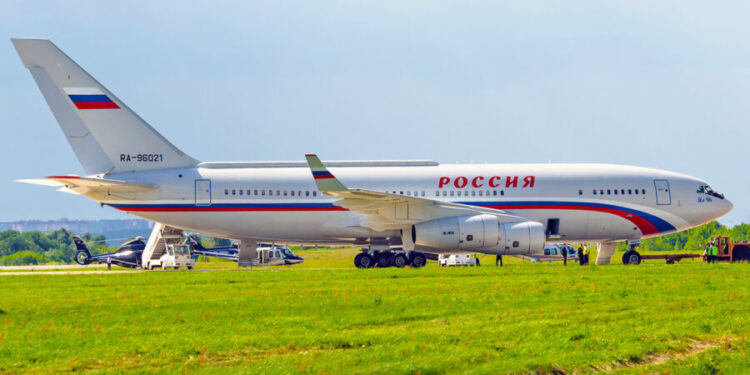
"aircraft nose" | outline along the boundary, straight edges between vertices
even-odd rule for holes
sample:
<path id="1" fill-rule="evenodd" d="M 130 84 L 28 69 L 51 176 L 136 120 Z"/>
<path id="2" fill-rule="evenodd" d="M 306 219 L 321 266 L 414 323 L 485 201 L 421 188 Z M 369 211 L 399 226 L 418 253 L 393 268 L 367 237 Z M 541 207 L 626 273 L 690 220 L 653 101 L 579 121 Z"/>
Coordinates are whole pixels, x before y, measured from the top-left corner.
<path id="1" fill-rule="evenodd" d="M 733 208 L 734 207 L 732 203 L 728 199 L 724 199 L 722 205 L 722 211 L 721 215 L 723 215 L 731 211 Z"/>

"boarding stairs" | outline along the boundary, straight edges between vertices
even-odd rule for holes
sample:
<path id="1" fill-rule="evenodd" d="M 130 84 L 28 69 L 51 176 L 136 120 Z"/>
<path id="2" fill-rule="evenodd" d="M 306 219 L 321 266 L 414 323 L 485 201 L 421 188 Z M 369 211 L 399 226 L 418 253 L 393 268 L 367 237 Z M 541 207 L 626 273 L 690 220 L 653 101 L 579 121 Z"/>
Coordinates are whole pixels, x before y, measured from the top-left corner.
<path id="1" fill-rule="evenodd" d="M 184 231 L 159 223 L 155 223 L 154 227 L 144 250 L 142 257 L 142 264 L 147 265 L 149 260 L 158 260 L 165 254 L 167 245 L 172 244 L 178 244 L 182 237 Z"/>

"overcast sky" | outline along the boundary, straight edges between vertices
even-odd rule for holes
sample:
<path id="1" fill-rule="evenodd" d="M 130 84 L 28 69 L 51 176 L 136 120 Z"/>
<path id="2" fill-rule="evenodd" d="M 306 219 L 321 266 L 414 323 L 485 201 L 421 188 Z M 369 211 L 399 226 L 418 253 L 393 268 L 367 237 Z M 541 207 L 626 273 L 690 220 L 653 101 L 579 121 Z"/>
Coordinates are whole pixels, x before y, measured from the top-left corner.
<path id="1" fill-rule="evenodd" d="M 179 148 L 199 160 L 302 160 L 305 153 L 317 152 L 324 159 L 432 159 L 442 163 L 599 162 L 657 167 L 703 178 L 735 203 L 735 209 L 721 221 L 730 224 L 750 220 L 750 27 L 748 2 L 499 2 L 495 1 L 249 2 L 126 1 L 4 2 L 0 19 L 0 103 L 0 158 L 3 170 L 0 182 L 0 219 L 121 218 L 128 216 L 82 197 L 57 192 L 50 188 L 14 183 L 14 179 L 83 172 L 28 71 L 22 66 L 9 37 L 48 37 Z"/>

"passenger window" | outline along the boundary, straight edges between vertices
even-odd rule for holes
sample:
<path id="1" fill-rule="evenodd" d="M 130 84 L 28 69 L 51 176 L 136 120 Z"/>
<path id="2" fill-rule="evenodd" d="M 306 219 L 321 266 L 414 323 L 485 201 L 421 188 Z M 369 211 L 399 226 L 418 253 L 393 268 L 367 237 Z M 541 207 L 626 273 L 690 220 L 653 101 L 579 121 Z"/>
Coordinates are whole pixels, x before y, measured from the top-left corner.
<path id="1" fill-rule="evenodd" d="M 609 188 L 607 191 L 607 195 L 611 195 L 611 191 Z"/>
<path id="2" fill-rule="evenodd" d="M 283 195 L 286 196 L 287 196 L 287 191 L 285 191 L 287 190 L 283 191 Z"/>
<path id="3" fill-rule="evenodd" d="M 402 191 L 399 192 L 400 195 L 404 195 L 404 192 Z"/>
<path id="4" fill-rule="evenodd" d="M 597 192 L 594 188 L 593 193 L 593 195 L 597 195 Z"/>
<path id="5" fill-rule="evenodd" d="M 450 194 L 451 197 L 454 196 L 454 191 L 452 190 L 451 189 Z"/>
<path id="6" fill-rule="evenodd" d="M 424 197 L 426 193 L 424 192 L 426 191 L 421 191 L 421 196 Z"/>
<path id="7" fill-rule="evenodd" d="M 243 190 L 239 190 L 239 195 L 243 195 Z"/>
<path id="8" fill-rule="evenodd" d="M 232 189 L 232 195 L 236 195 L 236 189 Z"/>
<path id="9" fill-rule="evenodd" d="M 313 196 L 317 196 L 317 192 L 315 191 L 313 191 Z"/>
<path id="10" fill-rule="evenodd" d="M 632 195 L 632 189 L 628 189 L 628 195 Z"/>
<path id="11" fill-rule="evenodd" d="M 268 196 L 273 196 L 273 191 L 271 190 L 268 191 Z"/>
<path id="12" fill-rule="evenodd" d="M 476 196 L 476 191 L 474 191 L 472 190 L 471 194 L 472 196 Z"/>
<path id="13" fill-rule="evenodd" d="M 225 195 L 228 195 L 228 189 L 225 189 L 224 191 Z"/>
<path id="14" fill-rule="evenodd" d="M 580 190 L 579 188 L 579 193 L 578 191 L 579 195 L 583 195 L 583 190 Z"/>
<path id="15" fill-rule="evenodd" d="M 265 196 L 265 190 L 261 190 L 261 195 L 264 196 Z"/>
<path id="16" fill-rule="evenodd" d="M 276 192 L 276 196 L 281 196 L 281 194 L 280 190 L 277 190 Z"/>
<path id="17" fill-rule="evenodd" d="M 407 191 L 407 195 L 410 196 L 411 196 L 411 191 Z"/>
<path id="18" fill-rule="evenodd" d="M 483 191 L 480 190 L 478 193 L 478 194 L 480 197 L 483 196 Z"/>
<path id="19" fill-rule="evenodd" d="M 642 189 L 641 191 L 644 196 L 646 193 L 645 189 Z"/>
<path id="20" fill-rule="evenodd" d="M 305 196 L 309 196 L 310 194 L 310 192 L 309 191 L 305 191 Z"/>
<path id="21" fill-rule="evenodd" d="M 602 189 L 600 189 L 600 195 L 604 195 L 604 190 Z"/>
<path id="22" fill-rule="evenodd" d="M 438 191 L 437 190 L 435 196 L 438 197 L 440 196 L 440 192 Z"/>
<path id="23" fill-rule="evenodd" d="M 290 195 L 293 196 L 295 196 L 295 192 L 294 191 L 290 191 Z"/>
<path id="24" fill-rule="evenodd" d="M 504 191 L 502 191 L 500 192 L 501 196 L 504 196 Z"/>
<path id="25" fill-rule="evenodd" d="M 618 190 L 616 189 L 614 189 L 614 195 L 617 195 L 618 194 Z"/>
<path id="26" fill-rule="evenodd" d="M 493 191 L 493 196 L 497 196 L 497 191 Z"/>
<path id="27" fill-rule="evenodd" d="M 625 189 L 621 189 L 621 194 L 624 195 L 625 195 Z"/>
<path id="28" fill-rule="evenodd" d="M 442 194 L 444 197 L 447 196 L 447 191 L 443 191 L 443 194 Z"/>
<path id="29" fill-rule="evenodd" d="M 636 195 L 640 194 L 639 193 L 638 189 L 636 189 L 634 190 L 635 194 Z"/>

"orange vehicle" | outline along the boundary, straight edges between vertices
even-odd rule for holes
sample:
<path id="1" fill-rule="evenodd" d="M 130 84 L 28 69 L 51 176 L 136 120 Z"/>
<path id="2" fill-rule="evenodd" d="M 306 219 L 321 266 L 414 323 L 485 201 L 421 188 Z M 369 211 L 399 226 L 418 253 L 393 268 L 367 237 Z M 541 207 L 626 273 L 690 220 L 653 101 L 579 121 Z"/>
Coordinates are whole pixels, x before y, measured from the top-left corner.
<path id="1" fill-rule="evenodd" d="M 717 246 L 718 252 L 717 261 L 724 261 L 735 262 L 744 261 L 750 261 L 750 242 L 746 241 L 740 242 L 732 242 L 728 236 L 720 236 L 712 239 L 712 242 Z M 703 256 L 704 260 L 707 257 Z"/>

